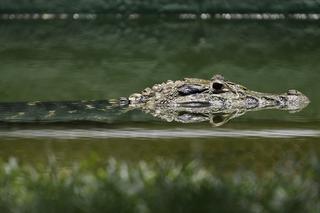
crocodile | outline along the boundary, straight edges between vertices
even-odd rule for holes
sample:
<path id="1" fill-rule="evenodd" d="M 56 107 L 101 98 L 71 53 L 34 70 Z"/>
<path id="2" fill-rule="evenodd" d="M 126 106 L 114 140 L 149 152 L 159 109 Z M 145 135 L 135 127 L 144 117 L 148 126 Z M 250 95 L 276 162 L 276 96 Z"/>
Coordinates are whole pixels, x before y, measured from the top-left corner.
<path id="1" fill-rule="evenodd" d="M 250 90 L 242 85 L 226 80 L 222 75 L 216 74 L 209 80 L 193 78 L 186 78 L 182 80 L 174 81 L 169 80 L 160 84 L 156 84 L 151 88 L 146 88 L 140 93 L 135 93 L 129 96 L 130 108 L 139 108 L 152 115 L 170 122 L 175 121 L 186 123 L 193 122 L 199 122 L 208 120 L 217 127 L 234 118 L 242 115 L 249 111 L 255 111 L 267 109 L 275 109 L 286 110 L 290 112 L 298 112 L 307 106 L 310 101 L 306 96 L 297 90 L 291 89 L 284 93 L 280 94 L 263 93 Z"/>
<path id="2" fill-rule="evenodd" d="M 133 94 L 128 97 L 124 97 L 114 100 L 86 101 L 35 102 L 0 103 L 0 121 L 5 122 L 60 122 L 83 121 L 93 121 L 108 122 L 113 117 L 131 110 L 137 109 L 169 122 L 173 121 L 185 123 L 208 121 L 215 126 L 219 126 L 234 118 L 238 117 L 249 111 L 254 111 L 268 109 L 275 109 L 286 110 L 290 112 L 296 112 L 306 107 L 310 101 L 306 96 L 297 90 L 291 89 L 284 93 L 280 94 L 263 93 L 250 90 L 239 84 L 226 80 L 221 74 L 216 74 L 210 80 L 193 78 L 185 78 L 181 80 L 174 81 L 170 80 L 144 89 L 142 92 Z"/>

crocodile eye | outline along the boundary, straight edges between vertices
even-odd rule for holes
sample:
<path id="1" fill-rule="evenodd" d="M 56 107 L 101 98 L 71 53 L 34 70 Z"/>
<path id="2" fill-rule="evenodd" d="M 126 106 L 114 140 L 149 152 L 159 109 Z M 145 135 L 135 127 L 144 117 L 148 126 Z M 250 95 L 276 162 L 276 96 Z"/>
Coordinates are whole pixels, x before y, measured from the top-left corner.
<path id="1" fill-rule="evenodd" d="M 213 89 L 218 91 L 222 90 L 223 86 L 223 84 L 222 83 L 214 82 L 213 84 L 212 82 L 212 87 Z"/>

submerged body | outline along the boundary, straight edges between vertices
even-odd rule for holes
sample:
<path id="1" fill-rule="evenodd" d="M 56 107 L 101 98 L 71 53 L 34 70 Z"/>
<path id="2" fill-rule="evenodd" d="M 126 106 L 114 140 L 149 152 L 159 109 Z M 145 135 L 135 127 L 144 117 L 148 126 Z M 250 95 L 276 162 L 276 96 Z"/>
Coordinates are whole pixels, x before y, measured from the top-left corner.
<path id="1" fill-rule="evenodd" d="M 119 105 L 119 101 L 100 100 L 98 101 L 63 101 L 41 102 L 38 101 L 34 102 L 14 102 L 0 103 L 0 122 L 17 122 L 21 123 L 32 122 L 63 122 L 82 121 L 113 122 L 123 111 L 123 107 Z"/>
<path id="2" fill-rule="evenodd" d="M 197 122 L 209 120 L 216 125 L 220 125 L 233 118 L 242 115 L 247 111 L 269 109 L 278 109 L 292 111 L 298 111 L 308 105 L 309 101 L 307 97 L 296 90 L 289 90 L 288 92 L 280 94 L 271 94 L 252 91 L 239 84 L 224 80 L 222 75 L 216 75 L 210 80 L 191 78 L 175 81 L 170 80 L 164 83 L 155 85 L 151 88 L 147 88 L 140 93 L 135 93 L 126 98 L 121 98 L 116 101 L 86 101 L 64 102 L 41 102 L 7 103 L 0 103 L 0 121 L 9 122 L 53 122 L 57 121 L 61 122 L 76 121 L 106 121 L 113 116 L 131 109 L 139 109 L 154 116 L 168 121 L 189 122 Z"/>

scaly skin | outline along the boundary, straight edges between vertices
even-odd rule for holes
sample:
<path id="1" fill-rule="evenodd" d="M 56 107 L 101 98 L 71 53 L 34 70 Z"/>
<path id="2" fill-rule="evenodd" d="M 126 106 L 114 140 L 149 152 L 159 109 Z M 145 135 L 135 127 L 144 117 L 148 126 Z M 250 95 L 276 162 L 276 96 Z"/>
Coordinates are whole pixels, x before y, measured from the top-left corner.
<path id="1" fill-rule="evenodd" d="M 216 126 L 222 125 L 229 120 L 242 115 L 248 111 L 268 109 L 278 109 L 292 111 L 298 111 L 307 106 L 309 102 L 308 98 L 294 89 L 282 94 L 274 94 L 262 93 L 249 90 L 243 86 L 226 80 L 220 75 L 215 75 L 211 80 L 207 80 L 191 78 L 175 81 L 170 80 L 164 83 L 155 85 L 151 88 L 147 88 L 140 93 L 133 94 L 127 98 L 121 98 L 116 101 L 109 101 L 105 100 L 97 101 L 77 101 L 55 102 L 30 102 L 0 103 L 0 121 L 5 122 L 55 122 L 88 121 L 112 122 L 117 115 L 132 109 L 139 109 L 156 117 L 169 121 L 175 121 L 187 123 L 194 122 L 199 122 L 208 120 Z"/>
<path id="2" fill-rule="evenodd" d="M 280 94 L 275 94 L 263 93 L 249 90 L 243 86 L 224 79 L 223 75 L 214 75 L 211 80 L 207 80 L 191 78 L 185 78 L 184 80 L 172 81 L 170 80 L 164 83 L 155 85 L 151 88 L 147 88 L 140 93 L 136 93 L 129 96 L 130 108 L 139 108 L 148 113 L 168 121 L 189 122 L 197 122 L 206 120 L 210 120 L 213 124 L 218 126 L 235 117 L 242 115 L 248 111 L 268 109 L 279 109 L 294 112 L 299 111 L 308 105 L 310 101 L 307 97 L 297 90 L 288 90 L 288 92 Z M 214 120 L 220 121 L 215 122 Z"/>

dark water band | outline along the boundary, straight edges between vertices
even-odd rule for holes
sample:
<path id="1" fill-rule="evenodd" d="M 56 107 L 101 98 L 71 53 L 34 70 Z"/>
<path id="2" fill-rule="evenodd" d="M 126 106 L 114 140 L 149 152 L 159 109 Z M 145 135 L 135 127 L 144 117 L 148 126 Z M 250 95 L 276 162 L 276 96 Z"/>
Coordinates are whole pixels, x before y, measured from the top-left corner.
<path id="1" fill-rule="evenodd" d="M 31 12 L 40 12 L 44 13 L 48 12 L 61 13 L 87 12 L 96 13 L 131 13 L 216 13 L 227 12 L 235 13 L 239 12 L 243 13 L 250 12 L 276 12 L 280 13 L 297 12 L 320 12 L 320 3 L 316 0 L 302 0 L 298 1 L 294 0 L 262 0 L 258 1 L 248 0 L 218 0 L 214 1 L 210 0 L 191 0 L 187 1 L 175 0 L 158 0 L 148 1 L 134 0 L 130 1 L 118 0 L 96 0 L 88 1 L 76 0 L 72 1 L 66 0 L 53 0 L 49 1 L 45 0 L 39 0 L 30 2 L 30 0 L 12 0 L 8 1 L 0 1 L 0 13 Z"/>

